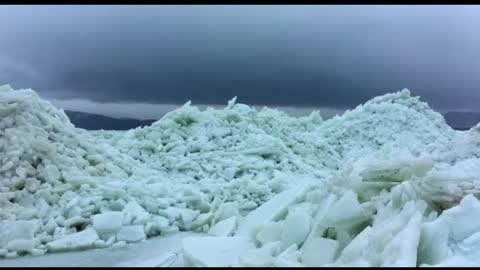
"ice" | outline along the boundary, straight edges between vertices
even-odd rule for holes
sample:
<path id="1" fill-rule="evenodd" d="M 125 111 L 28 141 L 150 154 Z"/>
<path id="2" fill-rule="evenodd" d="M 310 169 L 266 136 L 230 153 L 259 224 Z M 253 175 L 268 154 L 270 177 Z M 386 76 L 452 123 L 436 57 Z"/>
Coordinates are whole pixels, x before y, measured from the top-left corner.
<path id="1" fill-rule="evenodd" d="M 325 217 L 326 221 L 329 225 L 337 225 L 348 224 L 348 226 L 365 221 L 367 218 L 357 199 L 357 194 L 352 191 L 347 191 L 340 199 L 329 208 L 327 213 Z"/>
<path id="2" fill-rule="evenodd" d="M 248 267 L 265 267 L 272 266 L 274 261 L 274 257 L 266 252 L 264 252 L 260 250 L 254 250 L 252 251 L 248 251 L 240 257 L 240 265 Z"/>
<path id="3" fill-rule="evenodd" d="M 46 245 L 49 250 L 54 252 L 63 251 L 68 251 L 81 249 L 93 247 L 95 241 L 99 238 L 97 233 L 93 228 L 89 228 L 80 232 L 67 235 L 60 239 L 50 242 Z"/>
<path id="4" fill-rule="evenodd" d="M 35 241 L 32 239 L 17 239 L 10 242 L 9 242 L 7 246 L 8 250 L 19 252 L 23 251 L 24 252 L 29 252 L 33 250 L 35 246 Z"/>
<path id="5" fill-rule="evenodd" d="M 281 239 L 282 247 L 286 248 L 294 244 L 299 246 L 303 243 L 307 236 L 310 230 L 311 222 L 311 216 L 305 211 L 297 211 L 293 212 L 289 212 L 285 220 L 282 230 L 281 235 Z"/>
<path id="6" fill-rule="evenodd" d="M 130 226 L 125 226 L 120 229 L 117 233 L 115 238 L 119 241 L 133 242 L 137 242 L 145 239 L 146 237 L 144 230 L 144 226 L 140 225 L 134 225 Z"/>
<path id="7" fill-rule="evenodd" d="M 267 243 L 271 242 L 280 241 L 282 236 L 283 223 L 281 222 L 268 222 L 268 223 L 261 225 L 257 229 L 258 231 L 255 236 L 255 238 L 261 245 L 265 245 Z"/>
<path id="8" fill-rule="evenodd" d="M 0 267 L 53 267 L 61 265 L 67 267 L 147 267 L 168 266 L 181 262 L 181 257 L 182 239 L 191 236 L 201 236 L 201 234 L 186 232 L 182 232 L 177 234 L 153 237 L 148 241 L 130 244 L 126 244 L 120 248 L 107 247 L 102 249 L 75 251 L 56 253 L 48 253 L 44 255 L 35 257 L 27 256 L 6 260 L 0 259 Z M 176 255 L 174 260 L 172 253 Z"/>
<path id="9" fill-rule="evenodd" d="M 138 214 L 141 213 L 145 212 L 146 210 L 135 201 L 131 200 L 133 201 L 129 201 L 124 207 L 122 211 L 126 213 Z"/>
<path id="10" fill-rule="evenodd" d="M 9 258 L 63 251 L 92 248 L 120 252 L 134 242 L 157 236 L 192 231 L 213 234 L 203 240 L 192 240 L 199 250 L 186 247 L 186 263 L 217 265 L 298 266 L 312 265 L 333 266 L 429 266 L 478 263 L 475 258 L 480 257 L 480 203 L 477 198 L 480 188 L 480 131 L 479 125 L 463 133 L 451 129 L 440 114 L 406 90 L 377 97 L 339 116 L 324 121 L 318 112 L 296 118 L 271 108 L 256 109 L 231 99 L 225 108 L 200 110 L 189 102 L 146 127 L 125 131 L 88 131 L 74 127 L 64 112 L 43 99 L 30 89 L 15 90 L 7 85 L 0 88 L 0 256 Z M 165 251 L 133 263 L 146 266 L 183 265 L 182 256 Z M 229 250 L 225 255 L 220 252 L 223 245 Z M 201 242 L 213 248 L 206 250 Z"/>
<path id="11" fill-rule="evenodd" d="M 422 217 L 420 213 L 417 212 L 411 219 L 405 227 L 392 239 L 390 243 L 386 245 L 383 254 L 383 264 L 380 266 L 391 267 L 397 267 L 401 266 L 406 267 L 415 267 L 417 262 L 417 248 L 419 243 L 421 224 Z"/>
<path id="12" fill-rule="evenodd" d="M 11 241 L 16 240 L 22 239 L 31 240 L 34 238 L 34 233 L 39 228 L 38 224 L 35 220 L 29 221 L 17 220 L 19 221 L 1 220 L 0 223 L 0 247 L 5 248 Z"/>
<path id="13" fill-rule="evenodd" d="M 233 233 L 237 225 L 237 217 L 233 216 L 229 218 L 221 221 L 217 223 L 209 229 L 208 234 L 214 236 L 231 236 Z"/>
<path id="14" fill-rule="evenodd" d="M 275 260 L 275 256 L 279 253 L 281 244 L 278 240 L 274 242 L 270 242 L 260 247 L 262 248 L 249 250 L 240 257 L 240 265 L 249 267 L 253 266 L 262 267 L 266 267 L 273 266 Z"/>
<path id="15" fill-rule="evenodd" d="M 449 215 L 451 217 L 450 228 L 450 232 L 453 239 L 458 241 L 464 239 L 470 235 L 480 231 L 480 219 L 471 218 L 474 216 L 480 216 L 480 202 L 472 195 L 467 195 L 463 199 L 458 206 L 451 208 L 444 212 L 445 215 Z"/>
<path id="16" fill-rule="evenodd" d="M 442 215 L 442 216 L 430 222 L 423 223 L 421 230 L 420 243 L 418 249 L 418 260 L 419 264 L 428 264 L 433 265 L 439 263 L 443 260 L 448 256 L 448 249 L 449 227 L 450 217 L 446 215 Z"/>
<path id="17" fill-rule="evenodd" d="M 126 262 L 122 263 L 115 264 L 114 267 L 130 267 L 133 265 L 136 267 L 166 267 L 170 266 L 174 263 L 177 258 L 177 257 L 176 253 L 169 251 L 165 251 L 167 252 L 160 253 L 153 258 L 145 259 L 132 259 Z"/>
<path id="18" fill-rule="evenodd" d="M 319 237 L 315 237 L 307 244 L 303 247 L 302 252 L 301 259 L 302 263 L 309 267 L 317 266 L 321 266 L 325 264 L 333 262 L 335 258 L 339 245 L 338 241 Z"/>
<path id="19" fill-rule="evenodd" d="M 219 237 L 208 236 L 204 237 L 190 237 L 183 239 L 183 255 L 186 261 L 192 266 L 215 267 L 228 267 L 235 264 L 242 254 L 255 247 L 254 245 L 248 237 L 241 236 L 229 237 Z"/>
<path id="20" fill-rule="evenodd" d="M 111 211 L 109 212 L 105 212 L 101 214 L 93 215 L 92 218 L 93 227 L 100 236 L 107 234 L 116 233 L 122 227 L 123 213 L 121 212 L 117 212 Z"/>
<path id="21" fill-rule="evenodd" d="M 301 184 L 301 185 L 294 187 L 279 194 L 250 213 L 248 215 L 241 223 L 236 233 L 237 236 L 244 235 L 251 235 L 257 226 L 261 225 L 270 221 L 272 221 L 277 217 L 284 213 L 287 209 L 289 205 L 293 203 L 305 194 L 309 186 L 308 184 Z"/>

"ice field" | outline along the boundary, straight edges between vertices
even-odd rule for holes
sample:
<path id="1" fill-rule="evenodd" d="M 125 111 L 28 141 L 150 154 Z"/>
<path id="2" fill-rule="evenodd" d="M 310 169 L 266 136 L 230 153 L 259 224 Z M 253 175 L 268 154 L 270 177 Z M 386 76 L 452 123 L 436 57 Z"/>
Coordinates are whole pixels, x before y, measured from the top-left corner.
<path id="1" fill-rule="evenodd" d="M 480 124 L 467 131 L 455 131 L 448 126 L 442 116 L 406 90 L 377 97 L 339 116 L 324 121 L 318 111 L 297 119 L 275 109 L 256 110 L 233 99 L 221 110 L 211 108 L 201 111 L 189 103 L 169 113 L 150 126 L 126 131 L 88 131 L 74 127 L 64 112 L 28 89 L 15 90 L 5 84 L 0 91 L 0 266 L 480 266 L 480 201 L 476 198 L 480 190 Z"/>

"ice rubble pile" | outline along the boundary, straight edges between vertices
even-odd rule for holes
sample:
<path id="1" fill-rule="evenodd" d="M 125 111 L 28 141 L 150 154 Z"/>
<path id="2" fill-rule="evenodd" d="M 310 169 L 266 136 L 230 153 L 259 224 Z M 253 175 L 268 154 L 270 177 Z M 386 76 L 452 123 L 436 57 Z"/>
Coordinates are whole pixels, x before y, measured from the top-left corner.
<path id="1" fill-rule="evenodd" d="M 324 122 L 317 111 L 306 117 L 294 118 L 276 110 L 265 108 L 259 111 L 231 100 L 225 109 L 200 111 L 188 103 L 148 127 L 121 132 L 115 131 L 87 131 L 73 127 L 63 112 L 40 98 L 31 90 L 15 90 L 3 85 L 0 89 L 0 149 L 2 153 L 0 168 L 0 255 L 8 258 L 24 254 L 38 255 L 47 252 L 114 246 L 140 241 L 150 236 L 181 230 L 208 232 L 208 237 L 184 239 L 184 256 L 187 263 L 194 265 L 219 266 L 237 265 L 252 266 L 297 266 L 342 265 L 399 266 L 473 263 L 480 225 L 467 217 L 480 211 L 480 204 L 473 196 L 479 189 L 480 127 L 464 132 L 457 132 L 448 127 L 442 117 L 405 90 L 376 98 L 339 117 Z"/>

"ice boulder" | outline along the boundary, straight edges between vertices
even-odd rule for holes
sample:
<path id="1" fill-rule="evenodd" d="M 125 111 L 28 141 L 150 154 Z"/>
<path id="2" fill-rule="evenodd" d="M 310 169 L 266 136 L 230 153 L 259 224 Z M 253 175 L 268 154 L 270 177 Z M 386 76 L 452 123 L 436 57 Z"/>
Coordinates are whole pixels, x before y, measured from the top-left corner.
<path id="1" fill-rule="evenodd" d="M 117 240 L 120 241 L 133 242 L 137 242 L 145 239 L 146 237 L 143 225 L 133 225 L 131 226 L 125 226 L 120 229 L 117 233 Z"/>
<path id="2" fill-rule="evenodd" d="M 269 222 L 267 223 L 262 225 L 258 228 L 258 232 L 256 233 L 255 238 L 261 245 L 265 245 L 267 243 L 271 242 L 280 241 L 281 239 L 283 226 L 283 222 Z"/>
<path id="3" fill-rule="evenodd" d="M 123 213 L 121 212 L 109 211 L 103 213 L 92 216 L 93 226 L 93 227 L 97 232 L 100 236 L 106 235 L 109 236 L 112 234 L 116 233 L 122 227 Z"/>
<path id="4" fill-rule="evenodd" d="M 385 247 L 382 254 L 383 262 L 382 267 L 416 267 L 417 263 L 417 249 L 419 244 L 422 218 L 421 214 L 418 212 L 413 215 L 410 220 L 401 231 L 396 234 L 390 242 Z"/>
<path id="5" fill-rule="evenodd" d="M 125 205 L 122 211 L 126 213 L 136 214 L 139 213 L 146 212 L 146 210 L 135 201 L 133 200 L 131 200 Z"/>
<path id="6" fill-rule="evenodd" d="M 312 218 L 306 211 L 295 211 L 288 214 L 282 229 L 281 237 L 282 247 L 283 249 L 295 244 L 299 246 L 304 242 L 310 230 Z"/>
<path id="7" fill-rule="evenodd" d="M 231 236 L 236 227 L 237 223 L 237 218 L 234 216 L 231 217 L 223 220 L 217 223 L 213 226 L 212 226 L 208 232 L 209 235 L 216 236 Z"/>
<path id="8" fill-rule="evenodd" d="M 342 226 L 351 226 L 359 223 L 364 221 L 368 218 L 365 214 L 361 206 L 358 201 L 357 194 L 349 189 L 337 202 L 336 201 L 328 211 L 325 217 L 329 225 Z"/>
<path id="9" fill-rule="evenodd" d="M 240 258 L 240 265 L 250 267 L 254 266 L 261 267 L 266 267 L 273 266 L 275 259 L 274 257 L 279 254 L 281 244 L 278 240 L 274 242 L 270 242 L 257 249 L 250 250 L 243 254 Z"/>
<path id="10" fill-rule="evenodd" d="M 448 245 L 450 216 L 446 215 L 441 215 L 440 217 L 430 222 L 423 223 L 421 228 L 421 232 L 420 241 L 418 249 L 418 264 L 428 264 L 432 265 L 440 263 L 443 260 L 448 256 Z"/>
<path id="11" fill-rule="evenodd" d="M 303 246 L 302 250 L 301 259 L 302 263 L 308 267 L 321 266 L 328 263 L 332 263 L 334 261 L 337 251 L 339 247 L 339 242 L 335 240 L 319 237 L 314 237 L 307 243 Z"/>
<path id="12" fill-rule="evenodd" d="M 456 206 L 445 211 L 442 213 L 451 217 L 450 228 L 450 232 L 451 238 L 457 241 L 460 241 L 473 234 L 480 231 L 480 218 L 471 218 L 474 217 L 480 216 L 480 202 L 471 194 L 466 196 L 461 200 L 460 205 Z"/>
<path id="13" fill-rule="evenodd" d="M 93 228 L 89 228 L 80 232 L 67 235 L 64 237 L 46 244 L 47 248 L 51 251 L 55 252 L 60 251 L 67 251 L 83 249 L 90 248 L 94 246 L 95 241 L 99 239 L 97 232 Z"/>
<path id="14" fill-rule="evenodd" d="M 36 220 L 27 221 L 23 220 L 12 221 L 10 220 L 0 220 L 0 248 L 6 248 L 9 242 L 15 240 L 21 239 L 25 239 L 29 240 L 34 238 L 34 234 L 40 226 Z"/>
<path id="15" fill-rule="evenodd" d="M 35 247 L 35 240 L 33 239 L 18 239 L 11 241 L 7 246 L 8 250 L 19 252 L 31 252 Z"/>
<path id="16" fill-rule="evenodd" d="M 288 206 L 292 204 L 306 194 L 310 186 L 307 184 L 302 183 L 302 184 L 293 187 L 275 196 L 269 200 L 253 211 L 249 213 L 241 223 L 235 235 L 237 236 L 246 235 L 251 236 L 259 226 L 268 222 L 273 221 L 287 211 Z"/>
<path id="17" fill-rule="evenodd" d="M 240 257 L 249 250 L 255 248 L 255 246 L 249 238 L 244 236 L 228 237 L 220 237 L 206 236 L 204 237 L 187 237 L 183 239 L 183 246 L 184 258 L 187 264 L 191 266 L 216 267 L 227 267 L 232 266 L 238 263 Z"/>

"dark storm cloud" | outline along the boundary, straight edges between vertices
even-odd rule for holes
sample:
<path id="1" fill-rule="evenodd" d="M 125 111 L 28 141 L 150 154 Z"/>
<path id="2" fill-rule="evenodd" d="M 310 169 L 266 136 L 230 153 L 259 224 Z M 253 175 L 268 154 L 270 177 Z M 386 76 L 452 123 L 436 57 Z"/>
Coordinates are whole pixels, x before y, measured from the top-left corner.
<path id="1" fill-rule="evenodd" d="M 480 35 L 477 29 L 480 25 L 480 7 L 472 6 L 213 6 L 1 6 L 0 11 L 0 83 L 10 83 L 14 87 L 32 87 L 44 96 L 59 99 L 87 99 L 99 102 L 123 102 L 182 103 L 190 99 L 195 103 L 222 104 L 235 95 L 241 103 L 275 105 L 351 107 L 367 100 L 376 95 L 408 88 L 437 108 L 464 108 L 475 109 L 480 102 L 480 50 Z"/>

